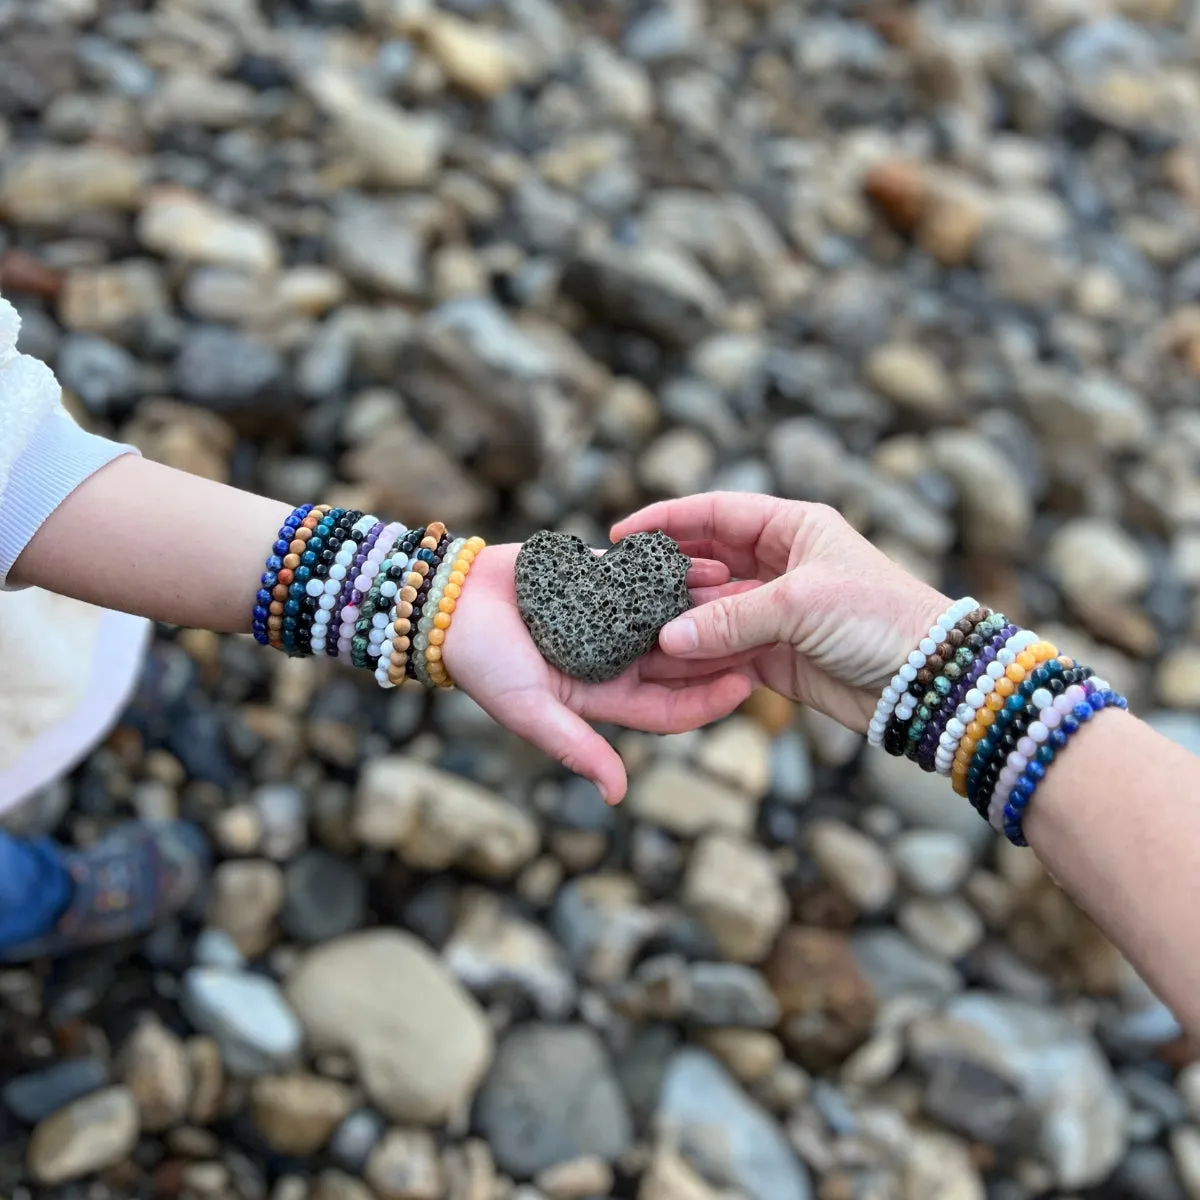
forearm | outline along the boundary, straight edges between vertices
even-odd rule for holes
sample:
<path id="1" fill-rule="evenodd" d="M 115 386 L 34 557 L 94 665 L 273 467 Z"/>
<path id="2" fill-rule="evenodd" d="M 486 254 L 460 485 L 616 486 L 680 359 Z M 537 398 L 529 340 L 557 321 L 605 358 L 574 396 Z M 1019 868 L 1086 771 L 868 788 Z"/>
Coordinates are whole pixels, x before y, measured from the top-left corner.
<path id="1" fill-rule="evenodd" d="M 1084 908 L 1190 1030 L 1200 1033 L 1200 933 L 1195 918 L 1200 909 L 1200 764 L 1195 757 L 1126 712 L 1106 710 L 1078 735 L 1046 774 L 1023 823 L 1028 842 L 1065 890 Z"/>
<path id="2" fill-rule="evenodd" d="M 47 519 L 17 560 L 9 578 L 13 584 L 35 586 L 102 606 L 181 626 L 225 632 L 247 633 L 264 560 L 279 528 L 291 510 L 289 506 L 129 455 L 116 459 L 84 481 Z"/>

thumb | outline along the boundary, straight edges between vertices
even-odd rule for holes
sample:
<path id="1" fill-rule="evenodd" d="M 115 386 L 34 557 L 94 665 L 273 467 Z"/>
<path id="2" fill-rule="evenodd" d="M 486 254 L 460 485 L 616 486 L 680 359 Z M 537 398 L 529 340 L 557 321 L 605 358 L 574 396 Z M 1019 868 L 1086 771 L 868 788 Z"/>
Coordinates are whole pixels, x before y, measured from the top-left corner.
<path id="1" fill-rule="evenodd" d="M 703 659 L 722 657 L 789 640 L 788 632 L 794 619 L 786 575 L 751 590 L 723 597 L 693 609 L 664 626 L 659 637 L 660 647 L 669 655 Z"/>

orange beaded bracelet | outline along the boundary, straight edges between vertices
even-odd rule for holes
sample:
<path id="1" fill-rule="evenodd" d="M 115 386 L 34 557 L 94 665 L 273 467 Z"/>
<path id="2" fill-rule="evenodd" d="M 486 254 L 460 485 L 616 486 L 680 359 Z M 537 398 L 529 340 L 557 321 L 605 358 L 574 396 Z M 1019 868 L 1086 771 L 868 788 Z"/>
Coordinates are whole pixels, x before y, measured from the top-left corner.
<path id="1" fill-rule="evenodd" d="M 431 619 L 431 627 L 425 635 L 429 643 L 423 647 L 425 669 L 431 683 L 435 686 L 446 688 L 454 687 L 443 660 L 443 649 L 462 590 L 476 557 L 486 544 L 482 538 L 476 536 L 468 539 L 459 551 L 452 564 Z"/>

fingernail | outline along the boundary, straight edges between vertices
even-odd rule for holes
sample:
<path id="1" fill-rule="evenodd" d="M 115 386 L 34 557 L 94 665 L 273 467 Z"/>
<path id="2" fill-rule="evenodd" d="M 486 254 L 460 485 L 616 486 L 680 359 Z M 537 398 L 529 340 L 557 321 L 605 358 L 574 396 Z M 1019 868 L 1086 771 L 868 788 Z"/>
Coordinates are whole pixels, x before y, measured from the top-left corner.
<path id="1" fill-rule="evenodd" d="M 667 653 L 683 654 L 696 650 L 700 644 L 696 622 L 692 618 L 684 617 L 671 622 L 664 627 L 660 635 L 660 644 Z"/>

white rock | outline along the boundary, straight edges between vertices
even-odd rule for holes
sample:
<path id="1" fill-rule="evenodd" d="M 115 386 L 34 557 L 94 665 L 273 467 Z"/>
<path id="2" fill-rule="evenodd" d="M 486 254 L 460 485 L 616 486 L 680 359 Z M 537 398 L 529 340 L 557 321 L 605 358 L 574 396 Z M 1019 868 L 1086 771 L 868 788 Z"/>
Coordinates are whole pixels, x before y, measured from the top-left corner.
<path id="1" fill-rule="evenodd" d="M 138 219 L 137 232 L 140 243 L 154 252 L 189 263 L 228 267 L 249 272 L 267 272 L 275 270 L 280 260 L 280 250 L 272 232 L 260 222 L 226 211 L 202 197 L 179 187 L 165 186 L 155 189 L 148 197 Z"/>
<path id="2" fill-rule="evenodd" d="M 896 873 L 884 850 L 868 837 L 847 825 L 833 820 L 820 820 L 810 827 L 808 849 L 826 879 L 864 914 L 873 914 L 884 910 L 891 903 L 896 887 Z"/>

